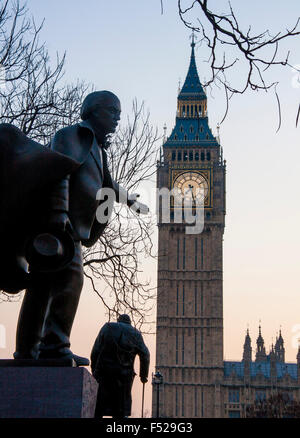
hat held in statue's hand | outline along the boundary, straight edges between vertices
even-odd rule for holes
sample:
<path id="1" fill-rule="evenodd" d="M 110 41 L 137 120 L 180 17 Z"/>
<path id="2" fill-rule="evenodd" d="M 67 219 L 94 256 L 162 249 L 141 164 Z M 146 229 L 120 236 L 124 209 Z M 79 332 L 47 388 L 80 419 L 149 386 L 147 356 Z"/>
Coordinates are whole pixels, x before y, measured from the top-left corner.
<path id="1" fill-rule="evenodd" d="M 29 265 L 30 272 L 40 272 L 47 273 L 60 271 L 66 267 L 73 259 L 75 252 L 75 247 L 73 239 L 67 231 L 54 230 L 50 231 L 42 232 L 29 239 L 26 245 L 25 254 L 26 259 Z"/>

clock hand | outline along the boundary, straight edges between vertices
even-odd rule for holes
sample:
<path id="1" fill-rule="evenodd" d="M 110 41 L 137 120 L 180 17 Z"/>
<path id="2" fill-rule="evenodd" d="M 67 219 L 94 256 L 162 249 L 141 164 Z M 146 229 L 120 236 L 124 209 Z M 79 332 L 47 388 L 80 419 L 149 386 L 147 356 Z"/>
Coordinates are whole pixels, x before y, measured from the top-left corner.
<path id="1" fill-rule="evenodd" d="M 189 186 L 189 187 L 184 190 L 185 195 L 187 195 L 187 193 L 191 191 L 193 195 L 192 189 L 193 188 Z"/>
<path id="2" fill-rule="evenodd" d="M 187 194 L 190 190 L 192 197 L 193 203 L 195 203 L 195 199 L 193 191 L 194 186 L 190 184 L 189 183 L 187 190 L 186 188 L 185 194 Z"/>

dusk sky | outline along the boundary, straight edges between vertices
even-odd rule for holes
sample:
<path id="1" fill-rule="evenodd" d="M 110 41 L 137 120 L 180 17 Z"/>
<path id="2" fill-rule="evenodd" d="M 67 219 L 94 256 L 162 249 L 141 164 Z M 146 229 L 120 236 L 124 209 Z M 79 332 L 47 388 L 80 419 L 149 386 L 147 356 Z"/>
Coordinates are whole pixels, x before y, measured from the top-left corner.
<path id="1" fill-rule="evenodd" d="M 282 125 L 278 133 L 278 111 L 274 92 L 248 92 L 243 95 L 235 95 L 231 101 L 228 114 L 220 129 L 220 136 L 227 165 L 226 194 L 226 223 L 224 237 L 224 349 L 225 359 L 241 360 L 245 331 L 249 327 L 254 352 L 260 319 L 267 351 L 281 327 L 286 349 L 286 361 L 295 362 L 297 351 L 297 339 L 300 335 L 300 283 L 299 279 L 300 217 L 300 153 L 299 130 L 295 125 L 297 111 L 300 100 L 300 83 L 291 67 L 279 67 L 268 72 L 270 82 L 278 82 L 277 91 L 281 101 Z M 190 56 L 190 30 L 179 20 L 176 0 L 163 0 L 164 9 L 162 15 L 160 0 L 85 0 L 54 0 L 50 1 L 30 0 L 28 6 L 37 23 L 46 18 L 42 36 L 54 60 L 56 51 L 67 54 L 65 81 L 74 82 L 78 79 L 93 83 L 96 89 L 113 91 L 120 99 L 123 111 L 120 124 L 125 124 L 133 99 L 144 102 L 151 115 L 151 122 L 162 134 L 165 122 L 168 136 L 174 125 L 178 82 L 185 80 Z M 292 27 L 300 13 L 299 0 L 240 2 L 236 0 L 230 2 L 245 29 L 251 24 L 255 32 L 259 33 L 268 27 L 272 34 Z M 101 301 L 87 286 L 83 292 L 71 339 L 73 352 L 88 356 L 100 327 L 106 320 Z M 20 303 L 0 303 L 0 322 L 6 329 L 6 345 L 0 347 L 0 358 L 11 357 L 14 350 L 15 330 Z M 224 92 L 214 87 L 208 94 L 208 113 L 210 126 L 216 136 L 216 124 L 222 120 L 225 109 Z M 195 55 L 200 78 L 203 82 L 209 75 L 206 48 L 197 43 Z M 289 64 L 300 67 L 300 37 L 286 41 L 284 49 L 291 51 Z M 139 417 L 141 406 L 141 383 L 136 378 L 132 413 Z M 140 261 L 146 277 L 156 283 L 156 261 Z M 244 79 L 245 69 L 241 66 L 228 73 L 228 80 L 238 84 Z M 155 355 L 155 336 L 149 335 L 144 337 L 152 352 L 150 373 L 154 371 Z M 147 186 L 146 203 L 151 199 L 151 211 L 154 215 L 155 179 Z M 220 11 L 228 9 L 227 1 L 210 1 L 210 7 L 218 6 Z M 151 386 L 148 382 L 146 410 L 151 411 Z"/>

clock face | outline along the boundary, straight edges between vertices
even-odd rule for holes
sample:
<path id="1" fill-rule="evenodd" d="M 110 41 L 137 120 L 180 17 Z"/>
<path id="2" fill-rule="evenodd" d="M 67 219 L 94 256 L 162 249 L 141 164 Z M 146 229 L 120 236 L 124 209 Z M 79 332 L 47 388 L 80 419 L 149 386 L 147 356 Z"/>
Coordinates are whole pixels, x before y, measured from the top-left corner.
<path id="1" fill-rule="evenodd" d="M 190 201 L 194 204 L 204 204 L 204 201 L 208 194 L 209 186 L 207 180 L 201 173 L 195 172 L 184 172 L 176 178 L 174 183 L 175 193 L 174 197 L 177 202 L 181 203 L 183 198 L 186 200 Z"/>

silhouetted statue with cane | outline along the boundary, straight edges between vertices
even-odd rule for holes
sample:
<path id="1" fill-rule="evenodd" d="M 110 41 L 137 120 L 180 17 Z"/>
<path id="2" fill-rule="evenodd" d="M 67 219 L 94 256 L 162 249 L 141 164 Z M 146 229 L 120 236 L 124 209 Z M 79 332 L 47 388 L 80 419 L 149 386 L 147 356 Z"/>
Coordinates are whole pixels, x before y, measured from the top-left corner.
<path id="1" fill-rule="evenodd" d="M 93 375 L 99 383 L 98 393 L 95 417 L 112 416 L 116 418 L 127 417 L 131 415 L 131 392 L 133 381 L 135 376 L 134 367 L 134 361 L 137 354 L 140 360 L 140 379 L 144 386 L 147 381 L 150 357 L 148 349 L 143 340 L 141 333 L 131 325 L 131 321 L 128 315 L 124 314 L 119 316 L 117 322 L 106 323 L 101 329 L 92 349 L 91 358 L 91 366 Z"/>

